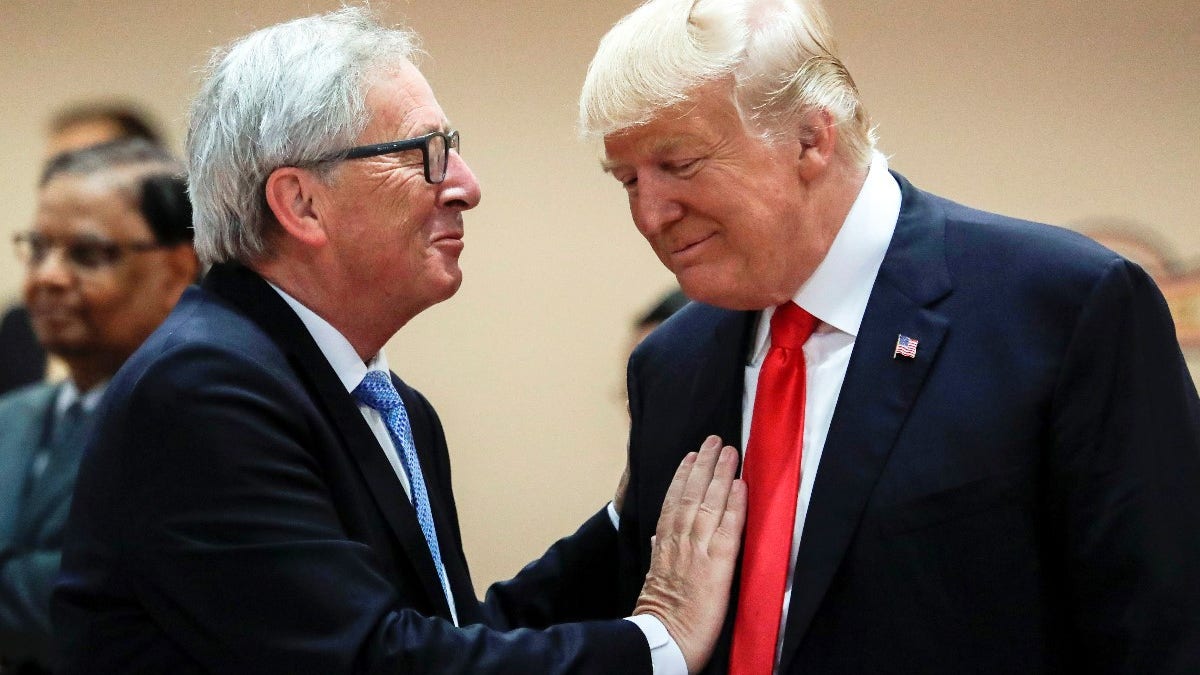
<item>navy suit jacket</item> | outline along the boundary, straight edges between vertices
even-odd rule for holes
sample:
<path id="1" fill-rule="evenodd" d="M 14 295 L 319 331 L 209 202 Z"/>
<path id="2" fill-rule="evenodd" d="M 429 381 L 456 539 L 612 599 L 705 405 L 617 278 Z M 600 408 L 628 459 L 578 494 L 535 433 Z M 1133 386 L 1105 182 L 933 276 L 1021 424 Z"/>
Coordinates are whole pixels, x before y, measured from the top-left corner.
<path id="1" fill-rule="evenodd" d="M 36 384 L 13 391 L 0 398 L 0 661 L 48 663 L 50 640 L 49 602 L 54 579 L 58 571 L 64 530 L 88 426 L 86 421 L 55 444 L 51 442 L 55 403 L 61 384 Z M 31 465 L 40 448 L 48 452 L 46 467 L 36 479 L 31 476 Z"/>
<path id="2" fill-rule="evenodd" d="M 1089 240 L 1066 231 L 975 211 L 919 191 L 899 176 L 903 198 L 899 220 L 869 300 L 829 430 L 799 548 L 779 673 L 1200 673 L 1200 408 L 1162 296 L 1141 269 Z M 665 490 L 680 459 L 714 432 L 734 445 L 740 440 L 743 373 L 758 314 L 692 304 L 659 328 L 632 356 L 629 370 L 631 482 L 620 526 L 629 603 L 649 563 L 649 545 Z M 708 673 L 727 670 L 732 611 Z M 915 358 L 892 358 L 899 333 L 920 341 Z"/>
<path id="3" fill-rule="evenodd" d="M 245 268 L 217 266 L 199 287 L 187 290 L 174 312 L 111 382 L 81 471 L 52 611 L 65 673 L 579 673 L 650 672 L 649 650 L 639 628 L 618 618 L 616 534 L 603 511 L 508 583 L 495 586 L 482 604 L 476 598 L 462 548 L 445 439 L 435 411 L 420 394 L 394 377 L 410 418 L 460 623 L 455 629 L 413 509 L 371 430 L 298 317 L 260 277 Z"/>

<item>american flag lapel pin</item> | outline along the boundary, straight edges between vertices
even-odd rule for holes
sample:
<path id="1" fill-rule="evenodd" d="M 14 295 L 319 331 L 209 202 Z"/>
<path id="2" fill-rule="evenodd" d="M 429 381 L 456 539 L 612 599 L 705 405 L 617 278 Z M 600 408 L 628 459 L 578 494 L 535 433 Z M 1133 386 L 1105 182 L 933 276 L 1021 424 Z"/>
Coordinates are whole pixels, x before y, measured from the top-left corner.
<path id="1" fill-rule="evenodd" d="M 918 345 L 918 340 L 899 333 L 897 340 L 893 357 L 894 359 L 900 356 L 908 358 L 915 358 Z"/>

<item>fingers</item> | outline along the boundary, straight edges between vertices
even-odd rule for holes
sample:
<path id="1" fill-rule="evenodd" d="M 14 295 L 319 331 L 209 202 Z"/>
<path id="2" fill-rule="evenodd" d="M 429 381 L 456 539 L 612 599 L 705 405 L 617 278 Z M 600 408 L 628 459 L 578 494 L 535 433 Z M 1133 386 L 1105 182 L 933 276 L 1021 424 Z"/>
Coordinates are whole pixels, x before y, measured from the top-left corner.
<path id="1" fill-rule="evenodd" d="M 697 458 L 698 454 L 690 451 L 684 458 L 680 464 L 665 495 L 658 523 L 658 533 L 662 532 L 664 523 L 669 523 L 673 522 L 683 490 L 692 467 Z"/>
<path id="2" fill-rule="evenodd" d="M 745 517 L 747 499 L 745 483 L 737 478 L 738 452 L 731 447 L 720 448 L 720 439 L 714 436 L 707 439 L 698 453 L 691 453 L 683 460 L 667 492 L 655 537 L 651 537 L 651 564 L 633 614 L 646 613 L 658 616 L 683 653 L 690 672 L 695 672 L 707 662 L 724 625 Z"/>
<path id="3" fill-rule="evenodd" d="M 734 561 L 741 544 L 741 538 L 746 520 L 748 499 L 746 483 L 740 479 L 732 482 L 721 518 L 718 526 L 710 541 L 709 550 L 714 557 L 723 557 Z"/>
<path id="4" fill-rule="evenodd" d="M 725 446 L 719 453 L 712 477 L 695 515 L 691 533 L 702 546 L 707 547 L 710 540 L 724 521 L 728 512 L 731 489 L 735 480 L 738 462 L 738 452 L 730 446 Z M 742 489 L 744 493 L 744 483 Z"/>
<path id="5" fill-rule="evenodd" d="M 691 533 L 694 520 L 712 481 L 719 456 L 720 439 L 715 436 L 709 436 L 702 445 L 698 454 L 693 459 L 692 452 L 685 458 L 668 489 L 659 523 L 659 534 L 663 534 L 663 528 L 669 528 L 677 534 L 686 535 Z"/>

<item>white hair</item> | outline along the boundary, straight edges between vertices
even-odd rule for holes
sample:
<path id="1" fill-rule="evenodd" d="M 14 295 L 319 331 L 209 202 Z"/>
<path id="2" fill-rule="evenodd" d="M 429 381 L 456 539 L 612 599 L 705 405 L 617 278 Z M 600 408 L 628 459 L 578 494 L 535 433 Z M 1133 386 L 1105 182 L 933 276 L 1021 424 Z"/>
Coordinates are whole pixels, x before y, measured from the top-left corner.
<path id="1" fill-rule="evenodd" d="M 311 166 L 328 171 L 319 162 L 352 145 L 368 123 L 365 98 L 371 77 L 411 61 L 416 50 L 416 35 L 407 29 L 383 28 L 365 8 L 352 7 L 263 28 L 213 53 L 205 79 L 192 105 L 186 148 L 190 194 L 194 206 L 195 250 L 204 263 L 235 260 L 247 263 L 270 255 L 268 237 L 276 223 L 265 200 L 265 181 L 272 171 L 283 166 Z"/>
<path id="2" fill-rule="evenodd" d="M 731 98 L 744 124 L 770 141 L 813 110 L 827 110 L 840 130 L 838 152 L 855 166 L 867 167 L 876 142 L 876 133 L 859 99 L 856 85 L 836 53 L 828 20 L 817 0 L 649 0 L 618 22 L 602 39 L 588 70 L 579 101 L 580 128 L 584 137 L 602 137 L 650 122 L 662 110 L 685 102 L 703 85 L 729 77 L 732 82 Z"/>

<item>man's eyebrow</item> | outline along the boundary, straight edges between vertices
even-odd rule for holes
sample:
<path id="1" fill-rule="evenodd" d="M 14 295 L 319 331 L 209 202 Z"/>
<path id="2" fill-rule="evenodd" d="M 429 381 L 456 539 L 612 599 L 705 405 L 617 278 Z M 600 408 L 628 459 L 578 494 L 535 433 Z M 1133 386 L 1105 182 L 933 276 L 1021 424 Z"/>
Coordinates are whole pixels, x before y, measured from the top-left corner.
<path id="1" fill-rule="evenodd" d="M 654 139 L 649 145 L 647 153 L 651 156 L 661 156 L 672 152 L 681 146 L 685 145 L 691 137 L 686 135 L 679 135 Z M 625 166 L 623 162 L 612 160 L 606 156 L 601 159 L 601 167 L 605 172 L 610 173 L 616 169 Z"/>
<path id="2" fill-rule="evenodd" d="M 612 160 L 604 156 L 600 161 L 601 168 L 606 173 L 611 173 L 616 169 L 623 166 L 623 163 L 618 161 Z"/>
<path id="3" fill-rule="evenodd" d="M 414 128 L 412 134 L 414 138 L 436 132 L 448 133 L 455 128 L 448 119 L 444 119 L 439 123 L 428 123 L 420 125 Z"/>

